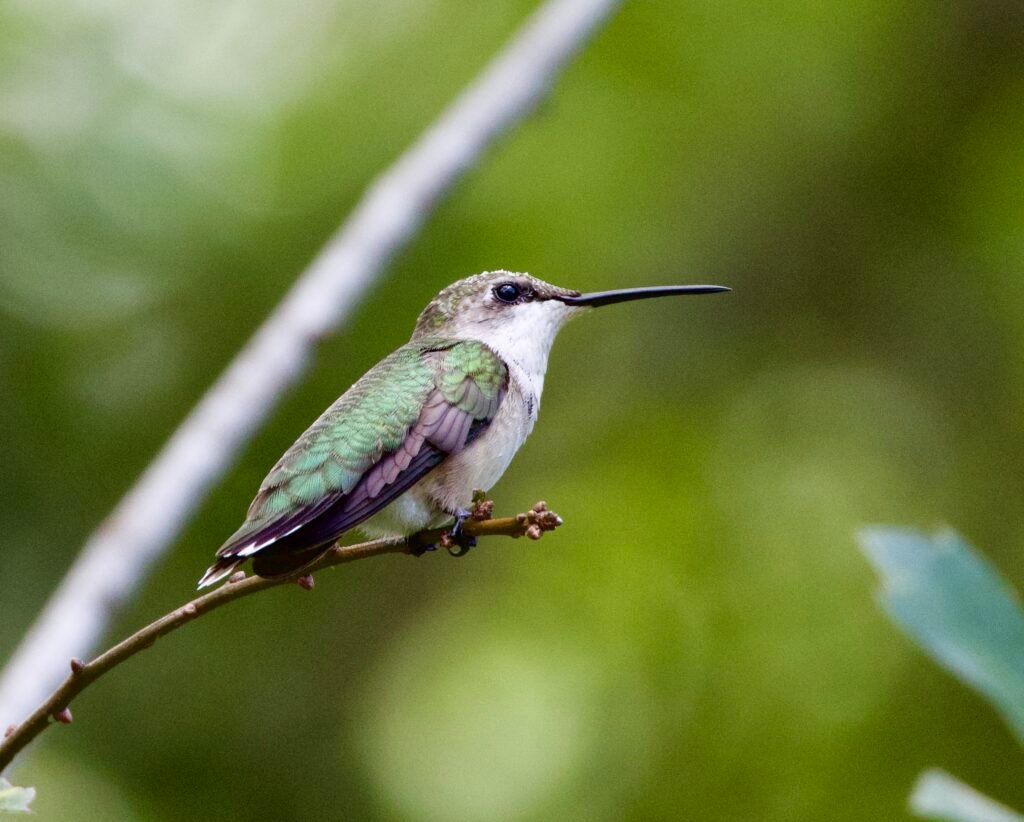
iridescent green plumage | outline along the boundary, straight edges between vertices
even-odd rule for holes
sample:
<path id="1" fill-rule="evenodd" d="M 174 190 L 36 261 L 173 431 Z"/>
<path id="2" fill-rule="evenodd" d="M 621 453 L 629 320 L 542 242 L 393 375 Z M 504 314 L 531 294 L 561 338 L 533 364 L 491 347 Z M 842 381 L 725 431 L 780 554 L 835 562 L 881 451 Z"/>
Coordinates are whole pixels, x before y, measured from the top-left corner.
<path id="1" fill-rule="evenodd" d="M 329 492 L 350 492 L 367 469 L 385 452 L 397 449 L 409 428 L 417 419 L 426 396 L 434 386 L 436 362 L 424 357 L 423 346 L 410 343 L 394 352 L 371 370 L 324 412 L 281 458 L 264 481 L 248 512 L 249 519 L 259 520 L 278 515 L 297 506 L 312 504 Z"/>
<path id="2" fill-rule="evenodd" d="M 243 524 L 217 553 L 225 561 L 254 554 L 261 546 L 295 534 L 286 547 L 291 551 L 302 551 L 333 541 L 339 534 L 332 532 L 342 525 L 347 530 L 392 500 L 387 486 L 397 485 L 403 472 L 418 471 L 420 476 L 450 453 L 462 448 L 474 432 L 473 425 L 485 424 L 494 416 L 509 375 L 503 362 L 484 343 L 428 337 L 413 340 L 380 362 L 345 393 L 287 450 L 263 482 Z M 310 535 L 307 545 L 297 540 L 303 529 Z M 346 510 L 338 511 L 345 501 L 351 503 Z"/>

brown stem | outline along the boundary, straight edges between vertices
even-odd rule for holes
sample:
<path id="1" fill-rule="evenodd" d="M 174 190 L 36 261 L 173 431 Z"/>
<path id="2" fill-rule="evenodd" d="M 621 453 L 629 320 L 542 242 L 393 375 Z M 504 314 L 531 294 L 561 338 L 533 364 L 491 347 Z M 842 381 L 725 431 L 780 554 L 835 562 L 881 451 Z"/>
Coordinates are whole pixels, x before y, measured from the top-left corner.
<path id="1" fill-rule="evenodd" d="M 446 528 L 422 532 L 402 541 L 376 540 L 347 546 L 335 545 L 313 564 L 288 577 L 271 579 L 237 573 L 224 585 L 177 608 L 118 643 L 88 663 L 75 659 L 70 660 L 70 673 L 58 688 L 21 724 L 8 728 L 0 745 L 0 773 L 10 764 L 14 757 L 49 726 L 52 720 L 65 724 L 71 722 L 70 702 L 99 678 L 151 645 L 159 638 L 228 603 L 267 589 L 298 582 L 304 588 L 312 587 L 311 573 L 357 560 L 388 553 L 410 553 L 415 547 L 441 542 L 447 534 Z M 552 530 L 563 521 L 539 502 L 527 513 L 505 518 L 469 519 L 463 524 L 463 533 L 470 537 L 499 536 L 539 538 L 543 531 Z"/>

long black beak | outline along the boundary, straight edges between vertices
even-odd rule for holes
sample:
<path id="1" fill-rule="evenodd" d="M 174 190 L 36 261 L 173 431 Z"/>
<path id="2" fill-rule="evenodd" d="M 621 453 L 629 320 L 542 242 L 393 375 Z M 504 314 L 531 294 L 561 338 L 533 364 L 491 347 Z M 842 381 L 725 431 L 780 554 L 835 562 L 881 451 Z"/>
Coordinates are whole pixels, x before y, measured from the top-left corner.
<path id="1" fill-rule="evenodd" d="M 621 302 L 658 297 L 726 292 L 731 291 L 728 287 L 713 285 L 683 285 L 681 286 L 663 286 L 630 288 L 580 294 L 575 296 L 556 296 L 558 300 L 569 305 L 597 307 Z"/>

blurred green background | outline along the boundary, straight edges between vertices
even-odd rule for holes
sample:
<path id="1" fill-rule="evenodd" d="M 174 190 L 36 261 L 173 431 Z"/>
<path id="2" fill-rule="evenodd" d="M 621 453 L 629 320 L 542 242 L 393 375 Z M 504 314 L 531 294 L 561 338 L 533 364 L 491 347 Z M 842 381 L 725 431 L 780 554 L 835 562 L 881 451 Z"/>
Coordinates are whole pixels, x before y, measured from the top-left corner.
<path id="1" fill-rule="evenodd" d="M 279 588 L 201 620 L 120 669 L 75 703 L 74 728 L 50 731 L 14 775 L 39 789 L 38 819 L 344 818 L 378 820 L 852 820 L 904 818 L 907 790 L 922 767 L 938 764 L 1005 803 L 1024 808 L 1023 756 L 990 708 L 927 660 L 875 608 L 872 574 L 852 540 L 861 523 L 955 524 L 1020 587 L 1024 584 L 1024 367 L 1024 6 L 1009 2 L 718 2 L 640 0 L 627 5 L 571 67 L 541 111 L 501 142 L 440 209 L 345 329 L 322 345 L 310 378 L 289 396 L 111 631 L 120 636 L 185 600 L 218 544 L 235 528 L 263 474 L 304 427 L 365 369 L 408 337 L 417 312 L 443 284 L 485 268 L 517 268 L 578 289 L 675 282 L 725 282 L 732 295 L 617 307 L 569 326 L 555 348 L 538 429 L 494 494 L 502 513 L 547 499 L 568 525 L 540 543 L 487 542 L 465 559 L 386 557 L 322 574 L 314 593 Z M 80 546 L 354 203 L 371 177 L 397 155 L 509 36 L 534 2 L 201 0 L 10 0 L 0 5 L 0 491 L 0 660 L 12 650 Z"/>

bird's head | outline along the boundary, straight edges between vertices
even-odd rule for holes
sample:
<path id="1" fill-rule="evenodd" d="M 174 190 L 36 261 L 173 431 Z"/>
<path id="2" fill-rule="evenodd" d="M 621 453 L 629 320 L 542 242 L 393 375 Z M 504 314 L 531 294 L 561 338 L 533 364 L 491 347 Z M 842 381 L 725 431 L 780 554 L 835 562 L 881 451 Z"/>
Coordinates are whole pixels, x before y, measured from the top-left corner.
<path id="1" fill-rule="evenodd" d="M 552 337 L 569 318 L 581 311 L 581 307 L 571 306 L 561 300 L 578 296 L 578 292 L 552 285 L 528 274 L 492 270 L 460 280 L 443 289 L 422 312 L 417 322 L 413 339 L 434 336 L 487 340 L 496 337 Z"/>
<path id="2" fill-rule="evenodd" d="M 588 309 L 625 301 L 675 295 L 722 292 L 730 289 L 720 286 L 671 286 L 623 289 L 601 292 L 585 293 L 557 286 L 527 274 L 498 270 L 467 277 L 446 287 L 431 301 L 418 318 L 413 339 L 437 336 L 488 341 L 532 341 L 549 347 L 558 331 L 566 321 Z"/>

